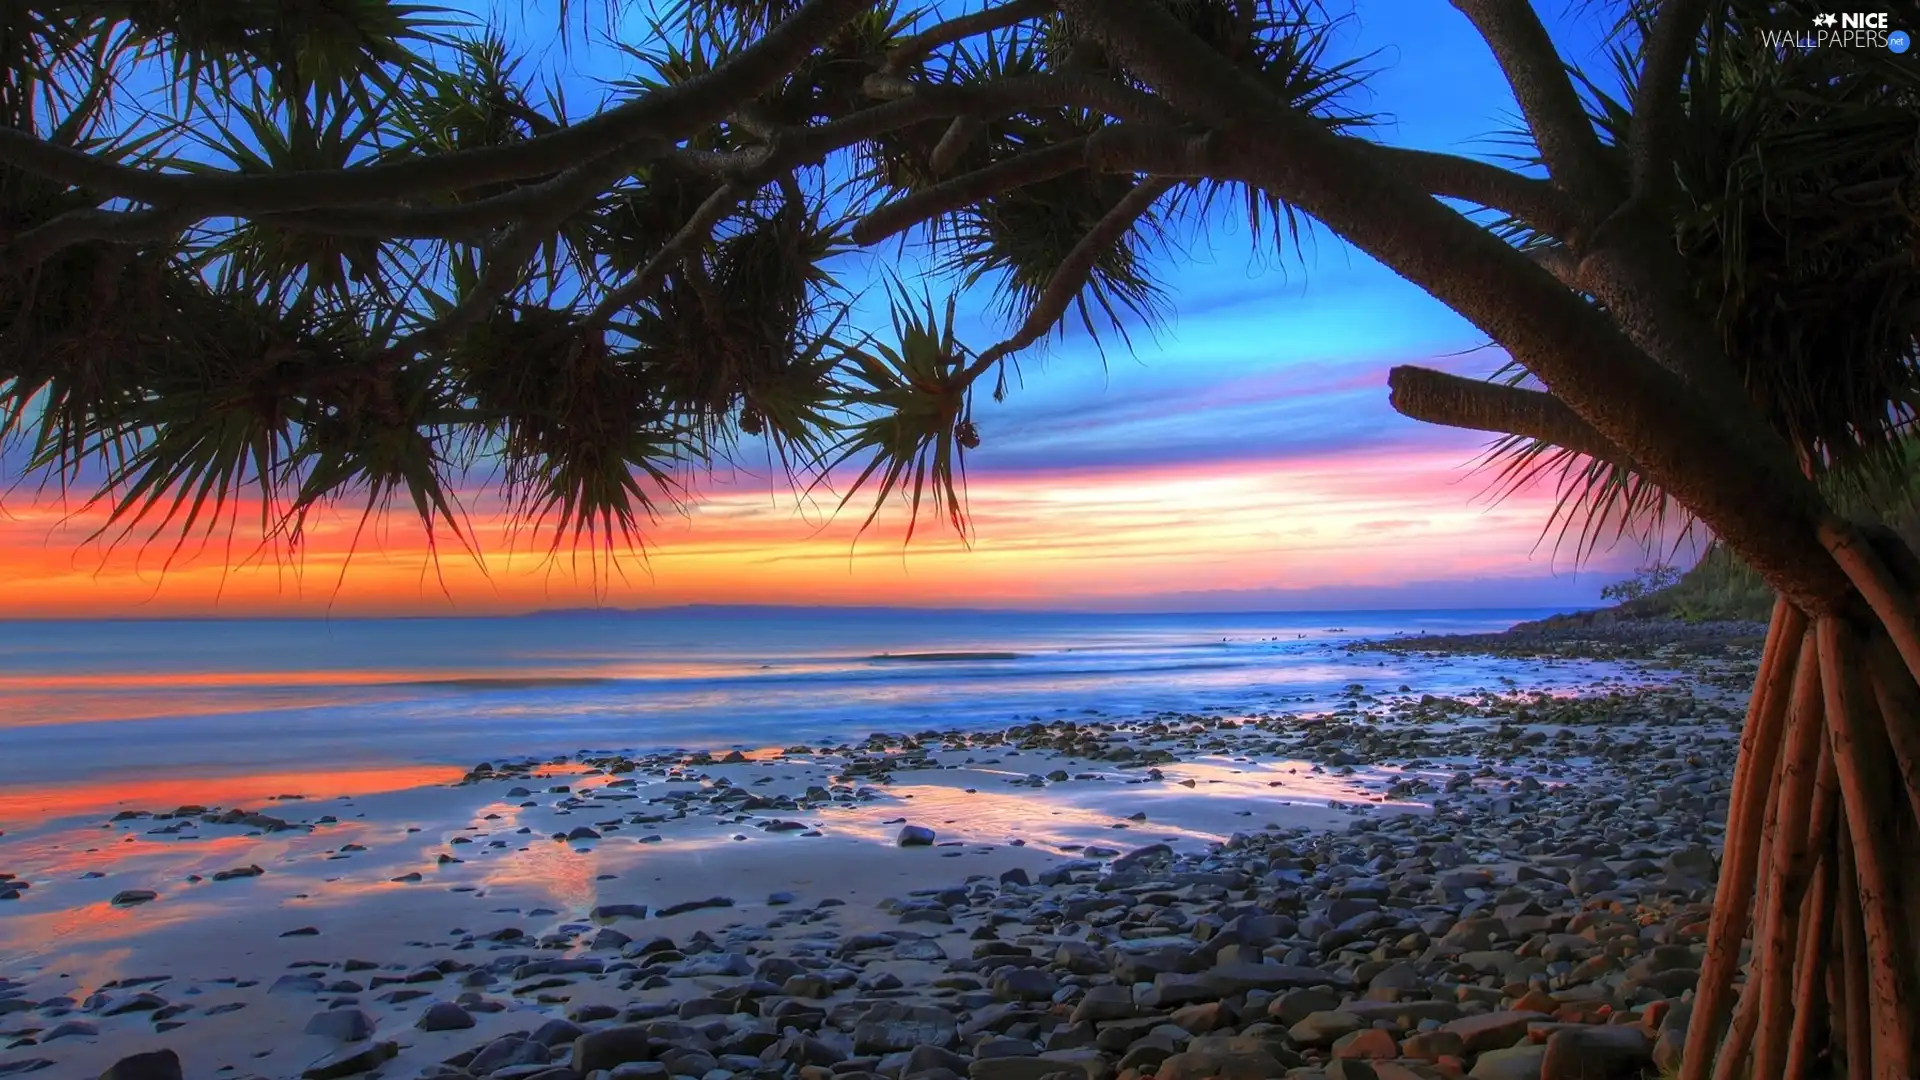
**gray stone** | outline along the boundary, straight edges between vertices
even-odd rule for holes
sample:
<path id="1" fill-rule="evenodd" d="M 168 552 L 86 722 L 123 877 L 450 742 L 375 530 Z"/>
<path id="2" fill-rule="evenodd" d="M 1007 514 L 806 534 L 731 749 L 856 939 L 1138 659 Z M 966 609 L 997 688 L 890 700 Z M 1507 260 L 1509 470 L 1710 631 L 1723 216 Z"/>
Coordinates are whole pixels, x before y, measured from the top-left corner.
<path id="1" fill-rule="evenodd" d="M 468 1065 L 469 1071 L 479 1075 L 486 1075 L 508 1067 L 526 1065 L 544 1065 L 551 1061 L 551 1050 L 544 1044 L 527 1038 L 509 1035 L 501 1037 L 486 1045 Z"/>
<path id="2" fill-rule="evenodd" d="M 420 1030 L 430 1032 L 467 1029 L 475 1025 L 474 1019 L 466 1009 L 455 1003 L 442 1001 L 431 1003 L 421 1014 L 414 1026 Z"/>
<path id="3" fill-rule="evenodd" d="M 183 1080 L 182 1066 L 176 1053 L 169 1048 L 122 1057 L 100 1074 L 98 1080 Z"/>
<path id="4" fill-rule="evenodd" d="M 1290 1027 L 1287 1035 L 1294 1044 L 1310 1047 L 1328 1047 L 1343 1036 L 1367 1027 L 1368 1023 L 1352 1013 L 1338 1010 L 1313 1012 Z"/>
<path id="5" fill-rule="evenodd" d="M 1633 1025 L 1611 1024 L 1561 1028 L 1548 1037 L 1541 1065 L 1541 1080 L 1636 1080 L 1653 1060 L 1653 1041 L 1643 1029 Z"/>
<path id="6" fill-rule="evenodd" d="M 1002 968 L 994 973 L 990 985 L 995 998 L 1005 1001 L 1022 1001 L 1033 1002 L 1048 1001 L 1058 989 L 1058 982 L 1052 975 L 1043 970 L 1027 968 Z"/>
<path id="7" fill-rule="evenodd" d="M 908 1051 L 920 1046 L 951 1047 L 958 1038 L 957 1022 L 952 1012 L 944 1008 L 888 1002 L 872 1006 L 854 1025 L 853 1037 L 856 1053 Z"/>
<path id="8" fill-rule="evenodd" d="M 1522 1011 L 1503 1011 L 1463 1017 L 1445 1024 L 1443 1029 L 1460 1035 L 1465 1051 L 1470 1053 L 1509 1048 L 1526 1037 L 1527 1028 L 1532 1022 L 1549 1019 L 1545 1014 Z"/>
<path id="9" fill-rule="evenodd" d="M 1201 974 L 1204 980 L 1221 998 L 1256 990 L 1274 992 L 1323 986 L 1348 989 L 1352 980 L 1342 975 L 1313 968 L 1280 964 L 1258 964 L 1246 962 L 1223 963 Z"/>
<path id="10" fill-rule="evenodd" d="M 1071 1021 L 1111 1021 L 1131 1018 L 1137 1013 L 1131 988 L 1118 985 L 1105 985 L 1090 988 L 1076 1005 L 1071 1017 Z"/>
<path id="11" fill-rule="evenodd" d="M 584 1033 L 575 1040 L 571 1060 L 574 1068 L 586 1074 L 601 1069 L 613 1069 L 628 1063 L 644 1061 L 650 1057 L 650 1042 L 647 1025 L 625 1025 Z"/>
<path id="12" fill-rule="evenodd" d="M 1272 999 L 1267 1005 L 1267 1014 L 1282 1025 L 1290 1027 L 1316 1012 L 1333 1011 L 1340 1006 L 1340 996 L 1331 991 L 1322 989 L 1305 989 L 1286 992 Z"/>
<path id="13" fill-rule="evenodd" d="M 343 1008 L 319 1012 L 310 1017 L 304 1028 L 306 1034 L 319 1036 L 342 1042 L 358 1042 L 372 1037 L 376 1024 L 366 1012 L 355 1008 Z"/>
<path id="14" fill-rule="evenodd" d="M 399 1046 L 390 1040 L 357 1047 L 346 1048 L 328 1056 L 308 1067 L 301 1074 L 303 1080 L 334 1080 L 370 1071 L 397 1055 Z"/>
<path id="15" fill-rule="evenodd" d="M 753 975 L 753 964 L 748 958 L 738 953 L 722 952 L 690 957 L 671 967 L 667 972 L 668 976 L 677 978 L 727 976 L 743 977 Z"/>
<path id="16" fill-rule="evenodd" d="M 1543 1045 L 1527 1044 L 1508 1048 L 1485 1051 L 1478 1057 L 1468 1075 L 1473 1080 L 1539 1080 L 1546 1049 Z"/>

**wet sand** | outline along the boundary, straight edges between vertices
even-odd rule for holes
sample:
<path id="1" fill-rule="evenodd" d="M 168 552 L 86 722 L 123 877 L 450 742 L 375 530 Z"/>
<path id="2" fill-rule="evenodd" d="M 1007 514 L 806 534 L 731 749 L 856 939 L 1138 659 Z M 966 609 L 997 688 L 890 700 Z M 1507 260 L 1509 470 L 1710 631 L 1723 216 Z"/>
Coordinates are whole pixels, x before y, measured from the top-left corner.
<path id="1" fill-rule="evenodd" d="M 1156 843 L 1196 858 L 1243 833 L 1343 830 L 1356 821 L 1425 814 L 1437 795 L 1482 784 L 1578 780 L 1589 768 L 1578 755 L 1528 756 L 1553 733 L 1613 716 L 1579 714 L 1581 698 L 1485 693 L 1440 701 L 1412 692 L 1376 698 L 1355 692 L 1345 706 L 1313 716 L 1160 717 L 1127 724 L 1064 723 L 730 755 L 588 753 L 539 762 L 494 760 L 484 769 L 426 766 L 257 777 L 155 779 L 145 784 L 49 789 L 0 803 L 0 869 L 19 895 L 1 903 L 0 1068 L 47 1061 L 55 1076 L 92 1076 L 125 1055 L 170 1046 L 189 1061 L 188 1075 L 296 1076 L 341 1045 L 304 1027 L 330 1001 L 347 995 L 382 1027 L 408 1028 L 423 1005 L 478 987 L 432 965 L 510 946 L 548 957 L 617 957 L 652 935 L 745 935 L 763 955 L 784 955 L 829 931 L 850 936 L 899 926 L 883 899 L 1112 857 Z M 444 1032 L 410 1031 L 388 1075 L 412 1075 L 462 1048 L 588 1005 L 616 1011 L 686 998 L 687 985 L 641 987 L 566 980 L 547 990 L 520 988 L 473 1012 L 474 1028 Z M 924 984 L 945 964 L 901 962 L 887 974 Z M 1618 696 L 1624 677 L 1598 668 L 1588 694 Z M 899 846 L 904 827 L 932 829 L 931 845 Z M 286 979 L 323 970 L 332 991 Z M 46 1037 L 73 1020 L 83 1028 L 63 1038 Z M 725 906 L 674 908 L 717 897 Z"/>

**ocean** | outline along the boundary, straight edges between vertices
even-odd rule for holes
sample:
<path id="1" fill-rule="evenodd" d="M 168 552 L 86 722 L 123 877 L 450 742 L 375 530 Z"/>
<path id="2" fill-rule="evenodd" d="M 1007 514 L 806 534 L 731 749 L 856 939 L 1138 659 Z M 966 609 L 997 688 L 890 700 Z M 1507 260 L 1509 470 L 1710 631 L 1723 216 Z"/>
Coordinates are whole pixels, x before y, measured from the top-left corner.
<path id="1" fill-rule="evenodd" d="M 930 610 L 679 608 L 634 612 L 561 612 L 497 618 L 0 622 L 0 787 L 418 763 L 472 764 L 485 759 L 602 750 L 787 746 L 855 741 L 871 732 L 990 727 L 1026 720 L 1130 718 L 1158 710 L 1302 711 L 1353 683 L 1389 693 L 1406 683 L 1430 693 L 1493 686 L 1503 677 L 1541 684 L 1525 661 L 1451 657 L 1441 660 L 1348 652 L 1356 638 L 1495 630 L 1544 613 L 1526 610 L 1160 615 L 1001 613 Z"/>

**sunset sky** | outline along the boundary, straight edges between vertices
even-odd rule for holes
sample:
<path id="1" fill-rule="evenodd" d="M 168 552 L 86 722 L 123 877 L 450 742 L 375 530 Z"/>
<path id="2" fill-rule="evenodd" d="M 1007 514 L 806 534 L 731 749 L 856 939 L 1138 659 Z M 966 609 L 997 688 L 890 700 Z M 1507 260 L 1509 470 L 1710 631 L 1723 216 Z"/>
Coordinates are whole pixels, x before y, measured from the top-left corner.
<path id="1" fill-rule="evenodd" d="M 349 566 L 358 514 L 317 521 L 299 553 L 257 548 L 257 520 L 244 515 L 233 539 L 189 548 L 88 543 L 98 516 L 26 487 L 0 501 L 0 616 L 478 613 L 593 604 L 640 606 L 696 602 L 1194 610 L 1583 605 L 1643 558 L 1631 545 L 1597 556 L 1576 574 L 1571 552 L 1542 534 L 1554 493 L 1540 490 L 1493 502 L 1486 476 L 1469 472 L 1486 439 L 1402 420 L 1387 405 L 1386 369 L 1410 361 L 1479 376 L 1501 363 L 1474 329 L 1372 261 L 1325 235 L 1311 239 L 1303 262 L 1257 254 L 1243 227 L 1218 233 L 1198 260 L 1160 267 L 1178 313 L 1167 329 L 1101 361 L 1085 341 L 1070 338 L 1026 372 L 1007 403 L 976 405 L 983 446 L 968 460 L 975 535 L 969 549 L 934 529 L 903 548 L 901 521 L 886 518 L 854 544 L 864 505 L 835 517 L 831 494 L 803 498 L 765 468 L 696 477 L 700 500 L 654 525 L 646 558 L 621 558 L 617 567 L 543 558 L 544 545 L 510 535 L 482 492 L 467 500 L 482 561 L 444 543 L 436 563 L 411 512 L 369 525 Z M 1345 47 L 1378 54 L 1369 109 L 1392 116 L 1384 137 L 1396 144 L 1496 156 L 1514 108 L 1491 58 L 1463 18 L 1445 4 L 1374 0 L 1362 4 Z M 552 49 L 552 1 L 497 3 L 500 20 L 585 98 L 594 78 L 617 70 L 606 46 Z M 1541 8 L 1571 60 L 1595 64 L 1596 27 L 1550 0 Z M 991 315 L 974 304 L 971 341 L 995 339 Z M 6 476 L 18 477 L 18 454 L 5 459 Z"/>

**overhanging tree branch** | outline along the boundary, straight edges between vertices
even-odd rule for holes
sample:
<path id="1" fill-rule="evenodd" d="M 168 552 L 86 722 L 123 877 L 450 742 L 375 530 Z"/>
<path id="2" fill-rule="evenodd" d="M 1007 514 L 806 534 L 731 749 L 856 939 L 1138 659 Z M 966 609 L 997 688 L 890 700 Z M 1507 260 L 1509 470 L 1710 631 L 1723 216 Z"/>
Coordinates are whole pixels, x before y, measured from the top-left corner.
<path id="1" fill-rule="evenodd" d="M 1002 112 L 1031 107 L 1067 107 L 1087 109 L 1121 120 L 1142 123 L 1178 123 L 1178 116 L 1154 96 L 1104 77 L 1083 72 L 1051 72 L 1042 74 L 1007 77 L 980 84 L 918 82 L 884 72 L 866 77 L 862 87 L 867 96 L 888 101 L 916 99 L 951 116 L 976 110 L 984 116 L 997 109 Z"/>
<path id="2" fill-rule="evenodd" d="M 69 211 L 0 244 L 0 258 L 16 271 L 36 266 L 59 251 L 71 246 L 89 242 L 106 241 L 116 244 L 142 244 L 173 237 L 206 217 L 198 211 L 161 207 L 126 211 L 89 208 Z"/>
<path id="3" fill-rule="evenodd" d="M 808 0 L 787 20 L 706 74 L 658 89 L 571 126 L 521 142 L 339 169 L 295 171 L 269 174 L 160 172 L 116 163 L 86 152 L 50 143 L 22 130 L 0 126 L 0 163 L 109 198 L 121 198 L 182 211 L 196 209 L 208 216 L 238 216 L 387 202 L 554 174 L 646 139 L 679 140 L 725 118 L 740 105 L 778 84 L 801 60 L 868 5 L 868 0 Z"/>
<path id="4" fill-rule="evenodd" d="M 966 383 L 976 380 L 1007 357 L 1040 341 L 1053 329 L 1090 280 L 1100 255 L 1135 226 L 1160 198 L 1175 187 L 1178 181 L 1153 177 L 1136 185 L 1077 243 L 1051 277 L 1017 333 L 985 351 L 962 373 Z"/>
<path id="5" fill-rule="evenodd" d="M 1492 50 L 1514 94 L 1554 182 L 1594 210 L 1603 211 L 1618 201 L 1619 194 L 1599 139 L 1571 81 L 1564 62 L 1528 0 L 1453 0 L 1455 7 L 1468 17 Z"/>
<path id="6" fill-rule="evenodd" d="M 852 240 L 863 246 L 871 245 L 921 223 L 978 203 L 984 199 L 1071 173 L 1086 167 L 1086 136 L 1057 143 L 995 163 L 886 203 L 859 221 L 852 230 Z"/>
<path id="7" fill-rule="evenodd" d="M 884 69 L 889 74 L 900 74 L 940 47 L 1045 15 L 1056 9 L 1053 0 L 1010 0 L 1004 3 L 976 12 L 946 20 L 896 46 L 887 54 Z"/>
<path id="8" fill-rule="evenodd" d="M 1629 457 L 1550 393 L 1477 380 L 1417 366 L 1396 366 L 1388 374 L 1391 406 L 1403 416 L 1426 423 L 1505 435 L 1517 435 L 1533 438 L 1600 460 L 1612 462 L 1638 472 Z"/>
<path id="9" fill-rule="evenodd" d="M 1673 183 L 1673 152 L 1681 117 L 1681 84 L 1708 6 L 1706 0 L 1663 0 L 1645 43 L 1643 61 L 1633 94 L 1633 108 L 1628 137 L 1628 156 L 1632 198 L 1661 200 Z"/>
<path id="10" fill-rule="evenodd" d="M 1378 149 L 1388 168 L 1400 173 L 1429 194 L 1465 201 L 1513 215 L 1542 233 L 1576 246 L 1590 227 L 1589 216 L 1580 205 L 1547 181 L 1530 178 L 1492 164 L 1450 154 L 1383 146 Z"/>
<path id="11" fill-rule="evenodd" d="M 1537 246 L 1523 249 L 1525 254 L 1537 265 L 1545 269 L 1564 285 L 1576 291 L 1585 292 L 1580 272 L 1579 260 L 1564 246 Z"/>
<path id="12" fill-rule="evenodd" d="M 1138 124 L 1118 124 L 1102 128 L 1089 137 L 1085 152 L 1088 166 L 1100 172 L 1141 172 L 1164 177 L 1196 177 L 1206 175 L 1223 178 L 1231 171 L 1220 141 L 1209 133 L 1195 133 L 1191 128 Z"/>
<path id="13" fill-rule="evenodd" d="M 668 274 L 698 246 L 708 240 L 714 227 L 740 205 L 740 201 L 758 189 L 743 182 L 729 182 L 712 192 L 673 236 L 630 279 L 608 292 L 587 318 L 588 325 L 603 325 L 628 306 L 649 294 L 665 280 Z"/>
<path id="14" fill-rule="evenodd" d="M 236 216 L 295 232 L 394 239 L 472 240 L 529 215 L 549 212 L 563 179 L 555 177 L 472 202 L 448 206 L 418 206 L 386 201 L 294 211 L 228 215 L 197 205 L 159 209 L 119 211 L 91 208 L 69 211 L 20 235 L 3 249 L 15 266 L 32 265 L 71 245 L 89 242 L 136 244 L 159 239 L 213 216 Z M 774 144 L 731 152 L 679 149 L 661 141 L 649 141 L 628 147 L 608 160 L 631 169 L 651 159 L 669 158 L 697 171 L 723 175 L 756 174 L 764 179 L 782 170 L 818 162 L 831 153 L 923 121 L 949 115 L 961 102 L 948 95 L 915 95 L 877 105 L 815 127 L 778 131 Z M 982 99 L 995 107 L 994 116 L 1055 95 L 1060 86 L 1047 79 L 996 84 Z"/>
<path id="15" fill-rule="evenodd" d="M 628 165 L 609 158 L 575 167 L 554 180 L 551 198 L 543 203 L 539 212 L 520 219 L 494 239 L 483 255 L 480 279 L 453 308 L 390 347 L 383 365 L 388 367 L 415 354 L 442 347 L 458 339 L 490 312 L 498 302 L 521 284 L 527 263 L 566 218 L 628 170 Z"/>

